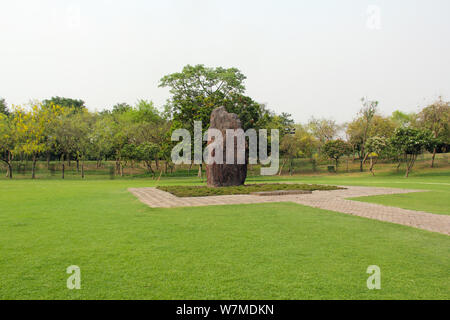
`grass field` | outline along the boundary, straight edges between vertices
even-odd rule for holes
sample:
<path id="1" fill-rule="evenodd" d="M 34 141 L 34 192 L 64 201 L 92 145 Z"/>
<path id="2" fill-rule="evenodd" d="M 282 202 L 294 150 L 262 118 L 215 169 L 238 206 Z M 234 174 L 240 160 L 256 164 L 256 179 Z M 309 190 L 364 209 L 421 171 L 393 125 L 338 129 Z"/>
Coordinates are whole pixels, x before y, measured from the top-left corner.
<path id="1" fill-rule="evenodd" d="M 389 299 L 450 299 L 450 237 L 416 229 L 288 203 L 167 209 L 152 209 L 141 203 L 126 190 L 130 187 L 154 186 L 156 182 L 149 179 L 96 180 L 26 180 L 0 181 L 0 299 Z M 395 175 L 342 175 L 263 178 L 251 178 L 249 182 L 281 182 L 287 180 L 309 183 L 322 183 L 340 185 L 364 185 L 423 189 L 430 192 L 397 196 L 368 197 L 360 200 L 443 214 L 449 214 L 450 172 L 440 170 L 416 174 L 407 180 Z M 76 265 L 81 268 L 82 290 L 66 289 L 66 267 Z M 366 269 L 369 265 L 377 265 L 381 268 L 382 290 L 368 290 Z M 199 180 L 192 178 L 173 178 L 160 181 L 164 185 L 196 185 Z"/>

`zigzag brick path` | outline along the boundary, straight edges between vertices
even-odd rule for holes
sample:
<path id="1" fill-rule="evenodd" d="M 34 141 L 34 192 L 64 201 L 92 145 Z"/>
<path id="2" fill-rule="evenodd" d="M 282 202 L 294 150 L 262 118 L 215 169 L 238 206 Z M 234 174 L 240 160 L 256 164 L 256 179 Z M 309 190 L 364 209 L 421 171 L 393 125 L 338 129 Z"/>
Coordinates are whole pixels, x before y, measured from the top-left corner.
<path id="1" fill-rule="evenodd" d="M 348 198 L 377 195 L 398 194 L 416 192 L 424 192 L 420 190 L 351 186 L 345 186 L 346 190 L 320 191 L 315 191 L 311 194 L 282 195 L 272 196 L 242 195 L 211 196 L 203 197 L 187 197 L 181 198 L 156 188 L 130 188 L 129 191 L 133 193 L 142 202 L 153 208 L 164 208 L 219 205 L 248 204 L 274 202 L 292 202 L 322 209 L 344 213 L 377 220 L 400 224 L 426 230 L 450 235 L 450 215 L 441 215 L 369 203 L 347 200 Z"/>

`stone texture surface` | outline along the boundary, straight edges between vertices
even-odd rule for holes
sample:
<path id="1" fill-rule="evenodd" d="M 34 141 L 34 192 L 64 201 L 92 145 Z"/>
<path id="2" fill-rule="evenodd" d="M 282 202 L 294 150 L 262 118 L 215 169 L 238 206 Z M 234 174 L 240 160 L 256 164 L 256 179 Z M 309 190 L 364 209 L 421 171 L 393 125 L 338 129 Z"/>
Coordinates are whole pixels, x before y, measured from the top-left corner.
<path id="1" fill-rule="evenodd" d="M 228 113 L 224 107 L 220 107 L 213 110 L 210 120 L 210 128 L 218 129 L 222 132 L 223 140 L 223 159 L 224 163 L 222 164 L 213 163 L 206 166 L 207 184 L 210 187 L 235 186 L 243 185 L 247 175 L 247 164 L 237 164 L 237 144 L 234 143 L 235 164 L 225 164 L 226 156 L 226 129 L 242 129 L 241 121 L 236 114 Z"/>
<path id="2" fill-rule="evenodd" d="M 450 215 L 441 215 L 418 211 L 404 209 L 376 204 L 347 200 L 347 198 L 377 195 L 409 193 L 412 192 L 423 192 L 423 190 L 415 190 L 391 188 L 386 188 L 345 186 L 346 190 L 320 191 L 315 191 L 311 194 L 266 196 L 263 197 L 255 195 L 235 195 L 200 197 L 190 197 L 180 198 L 171 194 L 155 188 L 134 188 L 128 189 L 143 202 L 153 208 L 163 208 L 220 205 L 245 204 L 277 202 L 292 202 L 322 209 L 344 213 L 377 220 L 395 223 L 440 233 L 450 235 Z"/>

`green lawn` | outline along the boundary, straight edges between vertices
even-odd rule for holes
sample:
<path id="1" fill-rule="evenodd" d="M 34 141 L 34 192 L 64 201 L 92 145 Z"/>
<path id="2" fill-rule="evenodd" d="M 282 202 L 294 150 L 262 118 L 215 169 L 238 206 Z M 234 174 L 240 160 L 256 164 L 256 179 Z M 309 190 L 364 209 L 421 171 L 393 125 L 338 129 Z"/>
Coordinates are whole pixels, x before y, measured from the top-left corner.
<path id="1" fill-rule="evenodd" d="M 0 181 L 0 299 L 321 299 L 450 299 L 450 237 L 416 229 L 288 203 L 167 209 L 152 209 L 141 203 L 128 192 L 126 188 L 156 185 L 154 181 L 143 179 L 118 180 L 37 180 Z M 393 186 L 426 189 L 447 200 L 433 209 L 448 213 L 448 185 L 424 185 L 423 183 L 448 183 L 448 175 L 413 177 L 406 181 L 396 177 L 296 177 L 292 180 L 308 183 Z M 77 264 L 81 269 L 82 289 L 70 291 L 66 287 L 66 267 Z M 368 265 L 377 265 L 381 267 L 382 290 L 368 290 L 366 286 Z M 159 184 L 170 185 L 195 185 L 197 179 L 166 179 Z M 421 209 L 430 205 L 419 199 L 415 204 L 405 203 Z M 285 179 L 255 178 L 249 182 L 276 181 Z"/>

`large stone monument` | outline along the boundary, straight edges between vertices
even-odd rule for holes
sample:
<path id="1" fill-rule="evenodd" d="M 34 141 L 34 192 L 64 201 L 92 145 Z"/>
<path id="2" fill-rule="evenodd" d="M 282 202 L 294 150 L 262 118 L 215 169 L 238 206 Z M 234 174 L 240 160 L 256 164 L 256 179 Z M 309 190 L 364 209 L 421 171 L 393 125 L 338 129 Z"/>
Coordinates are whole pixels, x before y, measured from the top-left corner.
<path id="1" fill-rule="evenodd" d="M 234 164 L 230 164 L 226 163 L 226 141 L 227 137 L 226 132 L 227 129 L 242 129 L 241 121 L 236 114 L 228 113 L 224 107 L 220 107 L 213 110 L 210 120 L 210 128 L 221 130 L 223 138 L 223 164 L 214 163 L 206 165 L 207 184 L 210 187 L 239 186 L 244 184 L 247 173 L 247 164 L 238 164 L 237 157 L 238 152 L 236 140 L 234 143 Z M 208 144 L 213 143 L 210 140 Z"/>

